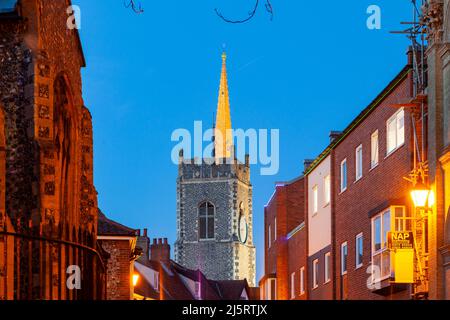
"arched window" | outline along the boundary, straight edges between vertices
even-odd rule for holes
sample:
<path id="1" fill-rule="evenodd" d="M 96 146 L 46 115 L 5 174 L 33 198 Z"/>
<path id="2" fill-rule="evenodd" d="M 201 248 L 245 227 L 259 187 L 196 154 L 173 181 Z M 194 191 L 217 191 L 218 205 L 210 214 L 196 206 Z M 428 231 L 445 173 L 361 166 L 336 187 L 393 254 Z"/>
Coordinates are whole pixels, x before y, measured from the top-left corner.
<path id="1" fill-rule="evenodd" d="M 215 209 L 213 204 L 209 202 L 203 202 L 199 207 L 199 237 L 201 240 L 214 239 L 214 214 Z"/>

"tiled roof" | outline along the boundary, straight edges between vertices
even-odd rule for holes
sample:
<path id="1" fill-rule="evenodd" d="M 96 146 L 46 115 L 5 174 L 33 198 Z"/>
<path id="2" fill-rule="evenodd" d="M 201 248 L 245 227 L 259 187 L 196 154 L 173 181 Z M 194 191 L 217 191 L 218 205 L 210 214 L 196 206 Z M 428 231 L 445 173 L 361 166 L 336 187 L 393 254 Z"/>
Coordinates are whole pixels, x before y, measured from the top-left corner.
<path id="1" fill-rule="evenodd" d="M 153 261 L 139 262 L 152 269 L 159 272 L 160 282 L 163 286 L 161 295 L 163 300 L 194 300 L 195 298 L 186 286 L 182 278 L 187 278 L 195 282 L 200 282 L 201 286 L 200 290 L 202 300 L 239 300 L 244 289 L 246 289 L 248 294 L 252 295 L 246 280 L 215 281 L 207 279 L 201 271 L 188 269 L 171 260 L 168 265 Z M 145 287 L 150 284 L 141 285 L 137 292 L 139 294 L 145 293 Z"/>
<path id="2" fill-rule="evenodd" d="M 17 0 L 0 0 L 0 14 L 3 13 L 10 13 L 15 11 L 16 3 L 17 5 Z"/>
<path id="3" fill-rule="evenodd" d="M 99 209 L 98 211 L 98 235 L 102 236 L 135 236 L 137 231 L 112 220 L 107 218 Z"/>

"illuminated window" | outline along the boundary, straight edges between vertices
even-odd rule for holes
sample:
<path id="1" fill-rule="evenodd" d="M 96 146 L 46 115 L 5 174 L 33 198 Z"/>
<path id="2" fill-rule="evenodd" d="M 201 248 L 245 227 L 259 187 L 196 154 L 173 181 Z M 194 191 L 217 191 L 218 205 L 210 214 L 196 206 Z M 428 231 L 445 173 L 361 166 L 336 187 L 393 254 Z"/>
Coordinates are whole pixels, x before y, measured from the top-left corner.
<path id="1" fill-rule="evenodd" d="M 294 299 L 295 297 L 295 273 L 294 271 L 291 275 L 291 299 Z"/>
<path id="2" fill-rule="evenodd" d="M 392 116 L 387 122 L 387 154 L 391 153 L 404 144 L 405 139 L 404 116 L 404 111 L 405 110 L 401 109 Z"/>
<path id="3" fill-rule="evenodd" d="M 356 241 L 355 259 L 356 259 L 355 262 L 356 268 L 360 268 L 363 264 L 363 233 L 361 233 L 356 236 Z"/>
<path id="4" fill-rule="evenodd" d="M 209 202 L 205 202 L 200 205 L 199 210 L 199 236 L 201 240 L 207 240 L 214 239 L 214 217 L 215 209 L 213 205 Z"/>
<path id="5" fill-rule="evenodd" d="M 303 266 L 300 270 L 300 295 L 303 295 L 305 292 L 304 277 L 305 269 Z"/>
<path id="6" fill-rule="evenodd" d="M 372 270 L 373 282 L 377 282 L 385 279 L 390 276 L 390 254 L 387 245 L 387 233 L 393 229 L 395 231 L 411 231 L 411 218 L 407 214 L 405 206 L 392 206 L 372 218 L 372 242 L 371 246 L 372 256 L 372 268 L 376 268 Z"/>
<path id="7" fill-rule="evenodd" d="M 325 279 L 325 283 L 329 283 L 327 282 L 331 281 L 331 253 L 329 252 L 325 254 L 325 267 L 324 271 Z"/>
<path id="8" fill-rule="evenodd" d="M 347 272 L 347 265 L 348 247 L 347 242 L 345 242 L 341 244 L 341 275 L 345 275 Z"/>
<path id="9" fill-rule="evenodd" d="M 272 278 L 270 280 L 269 278 L 267 282 L 265 285 L 266 292 L 265 295 L 267 300 L 276 300 L 277 296 L 276 294 L 277 288 L 277 286 L 276 279 Z"/>
<path id="10" fill-rule="evenodd" d="M 356 176 L 356 180 L 359 180 L 363 175 L 363 157 L 362 151 L 363 153 L 362 145 L 361 145 L 357 147 L 355 153 L 355 158 Z"/>
<path id="11" fill-rule="evenodd" d="M 341 188 L 341 192 L 345 191 L 347 188 L 347 161 L 345 158 L 341 163 L 341 169 L 340 171 L 341 175 L 340 180 Z"/>
<path id="12" fill-rule="evenodd" d="M 313 262 L 313 289 L 317 288 L 318 286 L 319 268 L 319 263 L 318 259 L 315 259 Z"/>
<path id="13" fill-rule="evenodd" d="M 316 214 L 318 211 L 318 189 L 317 185 L 315 186 L 314 186 L 312 190 L 313 190 L 313 214 Z"/>
<path id="14" fill-rule="evenodd" d="M 378 130 L 374 132 L 371 137 L 371 169 L 372 169 L 378 165 L 379 161 L 379 147 Z"/>
<path id="15" fill-rule="evenodd" d="M 324 197 L 325 205 L 329 204 L 331 200 L 331 184 L 330 175 L 327 175 L 324 179 Z"/>

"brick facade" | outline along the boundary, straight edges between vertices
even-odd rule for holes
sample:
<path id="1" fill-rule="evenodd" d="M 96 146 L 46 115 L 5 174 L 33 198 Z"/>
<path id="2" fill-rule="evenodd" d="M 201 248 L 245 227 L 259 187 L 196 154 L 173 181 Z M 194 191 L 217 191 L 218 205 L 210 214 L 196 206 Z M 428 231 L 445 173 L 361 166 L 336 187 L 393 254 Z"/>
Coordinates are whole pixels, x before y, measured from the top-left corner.
<path id="1" fill-rule="evenodd" d="M 305 179 L 301 177 L 293 181 L 285 183 L 278 183 L 275 192 L 265 208 L 264 218 L 265 238 L 265 275 L 260 282 L 261 292 L 265 292 L 270 284 L 268 279 L 276 279 L 276 298 L 280 300 L 297 299 L 304 299 L 306 295 L 300 295 L 300 269 L 306 265 L 307 257 L 306 246 L 307 242 L 306 231 L 304 227 L 300 227 L 305 221 L 305 205 L 304 201 L 305 189 Z M 291 274 L 295 272 L 294 292 L 294 298 L 291 294 Z M 261 295 L 263 299 L 268 299 L 267 293 Z M 305 268 L 305 288 L 307 278 Z"/>
<path id="2" fill-rule="evenodd" d="M 367 281 L 370 275 L 366 272 L 371 262 L 372 240 L 371 220 L 372 216 L 379 213 L 393 205 L 401 205 L 406 207 L 407 212 L 411 213 L 411 202 L 408 197 L 411 184 L 404 179 L 413 168 L 413 140 L 410 111 L 405 108 L 405 143 L 387 157 L 386 137 L 387 133 L 386 124 L 388 119 L 399 110 L 395 105 L 410 98 L 411 78 L 406 74 L 388 94 L 378 106 L 355 128 L 347 135 L 343 141 L 333 148 L 333 156 L 335 160 L 333 164 L 335 174 L 333 186 L 335 239 L 334 250 L 336 254 L 336 299 L 384 299 L 382 295 L 373 293 L 367 287 Z M 376 167 L 371 168 L 371 135 L 378 130 L 379 162 Z M 363 233 L 363 265 L 357 268 L 356 263 L 355 243 L 356 235 Z M 362 164 L 362 177 L 356 181 L 355 172 L 355 149 L 361 145 L 363 149 Z M 341 276 L 341 246 L 345 241 L 348 246 L 347 271 L 346 276 Z M 340 187 L 341 161 L 347 158 L 347 189 L 341 193 Z M 407 289 L 396 297 L 407 299 L 410 293 Z M 391 294 L 387 299 L 392 299 Z"/>
<path id="3" fill-rule="evenodd" d="M 416 214 L 410 197 L 411 183 L 406 180 L 414 166 L 414 157 L 418 157 L 418 150 L 414 151 L 414 145 L 420 146 L 424 140 L 419 110 L 411 102 L 413 98 L 412 55 L 408 51 L 408 64 L 360 115 L 341 133 L 332 133 L 330 144 L 316 160 L 307 162 L 303 182 L 307 188 L 301 192 L 293 192 L 293 198 L 305 204 L 305 226 L 295 233 L 285 237 L 290 230 L 283 229 L 287 219 L 283 216 L 287 202 L 284 189 L 290 185 L 277 185 L 275 192 L 265 209 L 265 276 L 260 281 L 263 297 L 268 298 L 264 286 L 268 285 L 270 279 L 276 279 L 276 299 L 291 299 L 290 284 L 294 271 L 293 283 L 299 287 L 299 269 L 305 264 L 304 280 L 306 295 L 297 297 L 298 289 L 293 290 L 297 299 L 329 299 L 374 300 L 411 299 L 412 284 L 394 284 L 390 282 L 392 275 L 390 265 L 391 257 L 388 250 L 375 249 L 375 234 L 380 234 L 381 249 L 388 230 L 403 230 L 396 218 L 400 215 L 410 217 Z M 324 218 L 327 213 L 319 200 L 318 209 L 310 209 L 317 206 L 317 200 L 312 194 L 315 190 L 321 192 L 319 179 L 328 173 L 331 178 L 331 227 Z M 430 286 L 430 298 L 441 287 L 445 286 L 445 282 L 439 282 L 439 271 L 434 260 L 429 262 Z M 431 222 L 427 233 L 429 250 L 435 254 L 441 245 L 432 239 L 442 239 L 444 233 Z M 375 220 L 379 215 L 387 212 L 383 232 L 377 232 Z M 330 253 L 331 281 L 325 281 L 325 256 Z M 267 243 L 274 237 L 272 226 L 277 218 L 277 230 L 281 233 L 269 248 Z M 445 169 L 449 167 L 450 156 L 442 156 L 441 161 Z M 317 264 L 317 287 L 313 284 L 315 260 Z M 448 247 L 441 247 L 441 252 L 444 257 L 449 255 Z M 329 171 L 323 170 L 323 165 L 328 160 L 331 164 Z M 450 200 L 437 192 L 435 197 L 445 199 L 447 207 Z M 362 243 L 362 252 L 357 256 L 357 243 Z M 342 260 L 343 248 L 347 251 L 346 263 Z M 395 126 L 387 126 L 391 119 L 395 119 Z M 381 276 L 373 272 L 384 266 L 380 271 Z M 388 150 L 388 134 L 390 143 L 395 142 Z M 376 149 L 371 140 L 377 138 Z M 378 162 L 372 157 L 378 153 Z M 341 180 L 344 171 L 347 180 Z M 429 129 L 425 123 L 424 133 Z"/>

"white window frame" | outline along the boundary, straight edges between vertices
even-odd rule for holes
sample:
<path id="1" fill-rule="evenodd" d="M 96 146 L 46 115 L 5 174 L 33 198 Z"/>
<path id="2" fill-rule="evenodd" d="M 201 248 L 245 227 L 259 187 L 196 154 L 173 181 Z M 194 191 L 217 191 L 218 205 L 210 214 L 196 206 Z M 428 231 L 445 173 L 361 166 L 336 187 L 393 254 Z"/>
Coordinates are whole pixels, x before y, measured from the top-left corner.
<path id="1" fill-rule="evenodd" d="M 268 247 L 270 250 L 271 246 L 271 241 L 272 243 L 271 234 L 271 226 L 269 223 L 268 228 Z"/>
<path id="2" fill-rule="evenodd" d="M 355 182 L 359 180 L 363 177 L 363 147 L 361 143 L 355 150 Z"/>
<path id="3" fill-rule="evenodd" d="M 405 112 L 403 108 L 399 110 L 387 120 L 386 125 L 386 156 L 388 156 L 394 152 L 402 146 L 405 142 Z M 390 141 L 391 138 L 389 129 L 391 124 L 392 125 L 395 120 L 395 137 L 391 137 L 396 141 Z M 394 146 L 390 149 L 390 145 Z"/>
<path id="4" fill-rule="evenodd" d="M 313 281 L 312 285 L 313 289 L 314 289 L 318 288 L 319 282 L 319 261 L 320 260 L 317 259 L 313 260 L 312 270 L 313 272 Z"/>
<path id="5" fill-rule="evenodd" d="M 394 230 L 395 231 L 410 231 L 406 226 L 406 219 L 402 218 L 409 218 L 406 206 L 395 205 L 387 208 L 371 218 L 371 248 L 372 284 L 390 278 L 391 260 L 390 253 L 387 244 L 387 232 Z M 380 249 L 375 249 L 375 238 L 376 234 L 375 229 L 375 221 L 380 217 Z M 389 268 L 384 266 L 383 255 L 389 256 Z M 402 210 L 402 214 L 401 218 L 397 218 L 395 215 L 398 208 Z M 388 213 L 389 215 L 389 229 L 385 228 L 385 220 Z M 379 256 L 380 265 L 375 265 L 375 258 Z M 374 272 L 373 268 L 378 267 L 380 272 Z M 381 278 L 374 278 L 378 273 Z M 389 271 L 383 274 L 384 269 Z M 399 225 L 397 220 L 403 223 Z"/>
<path id="6" fill-rule="evenodd" d="M 341 262 L 341 275 L 343 275 L 347 274 L 348 268 L 348 244 L 349 243 L 345 242 L 341 244 L 341 248 L 340 252 Z M 345 259 L 344 258 L 344 248 L 346 248 Z M 344 260 L 345 262 L 345 271 L 344 268 Z"/>
<path id="7" fill-rule="evenodd" d="M 325 206 L 329 205 L 331 201 L 331 176 L 328 174 L 324 179 L 324 198 Z"/>
<path id="8" fill-rule="evenodd" d="M 341 162 L 340 169 L 340 187 L 341 193 L 347 190 L 348 184 L 348 171 L 347 160 L 346 158 Z M 345 166 L 345 176 L 344 173 L 344 164 Z M 345 178 L 345 187 L 344 184 L 344 176 Z"/>
<path id="9" fill-rule="evenodd" d="M 331 254 L 332 253 L 328 252 L 325 254 L 324 265 L 325 269 L 324 270 L 324 280 L 325 278 L 324 284 L 325 284 L 331 281 L 331 273 L 330 275 L 331 267 Z"/>
<path id="10" fill-rule="evenodd" d="M 312 188 L 313 198 L 313 215 L 317 214 L 318 212 L 318 185 L 316 185 Z"/>
<path id="11" fill-rule="evenodd" d="M 277 294 L 277 279 L 275 278 L 271 278 L 267 280 L 266 285 L 266 300 L 270 300 L 269 301 L 278 299 L 277 298 L 276 296 Z M 274 297 L 272 297 L 272 281 L 274 284 Z"/>
<path id="12" fill-rule="evenodd" d="M 356 268 L 354 269 L 358 269 L 363 266 L 364 245 L 364 241 L 363 234 L 361 231 L 355 238 L 355 264 Z M 361 261 L 359 261 L 359 252 L 360 244 L 361 246 L 362 252 Z M 361 244 L 359 242 L 359 240 L 361 240 Z"/>
<path id="13" fill-rule="evenodd" d="M 377 130 L 371 134 L 371 169 L 373 169 L 378 166 L 379 162 L 379 131 Z"/>
<path id="14" fill-rule="evenodd" d="M 291 291 L 290 289 L 291 295 L 291 299 L 295 299 L 295 272 L 291 273 Z"/>
<path id="15" fill-rule="evenodd" d="M 305 276 L 304 278 L 305 271 L 305 267 L 301 267 L 300 272 L 300 295 L 303 295 L 305 292 Z"/>

